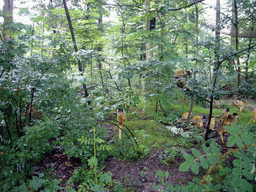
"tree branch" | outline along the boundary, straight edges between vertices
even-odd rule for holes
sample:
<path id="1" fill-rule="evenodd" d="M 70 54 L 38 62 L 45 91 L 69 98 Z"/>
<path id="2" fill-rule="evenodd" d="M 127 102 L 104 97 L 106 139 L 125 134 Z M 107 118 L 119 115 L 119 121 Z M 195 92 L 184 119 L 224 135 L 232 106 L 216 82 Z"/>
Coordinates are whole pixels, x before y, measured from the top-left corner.
<path id="1" fill-rule="evenodd" d="M 186 6 L 177 8 L 169 9 L 167 10 L 170 11 L 178 11 L 179 10 L 188 8 L 196 4 L 203 2 L 205 0 L 195 0 L 194 2 Z"/>
<path id="2" fill-rule="evenodd" d="M 218 66 L 223 62 L 234 56 L 235 56 L 249 49 L 251 49 L 256 46 L 256 44 L 252 45 L 254 46 L 250 46 L 242 50 L 232 54 L 228 56 L 222 60 L 218 62 Z"/>

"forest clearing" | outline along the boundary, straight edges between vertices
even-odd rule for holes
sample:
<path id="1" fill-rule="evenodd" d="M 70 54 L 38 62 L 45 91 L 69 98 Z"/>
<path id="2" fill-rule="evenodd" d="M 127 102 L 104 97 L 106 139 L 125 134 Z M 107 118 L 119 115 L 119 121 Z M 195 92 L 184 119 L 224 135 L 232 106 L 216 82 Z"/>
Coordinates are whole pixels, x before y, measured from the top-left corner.
<path id="1" fill-rule="evenodd" d="M 4 0 L 1 11 L 0 80 L 0 191 L 17 192 L 47 191 L 72 192 L 77 191 L 114 192 L 221 191 L 243 191 L 254 192 L 256 188 L 256 80 L 255 40 L 256 1 L 244 0 L 217 0 L 213 3 L 208 0 L 183 0 L 179 1 L 153 0 L 108 0 L 56 0 L 42 1 L 26 0 L 22 1 Z"/>

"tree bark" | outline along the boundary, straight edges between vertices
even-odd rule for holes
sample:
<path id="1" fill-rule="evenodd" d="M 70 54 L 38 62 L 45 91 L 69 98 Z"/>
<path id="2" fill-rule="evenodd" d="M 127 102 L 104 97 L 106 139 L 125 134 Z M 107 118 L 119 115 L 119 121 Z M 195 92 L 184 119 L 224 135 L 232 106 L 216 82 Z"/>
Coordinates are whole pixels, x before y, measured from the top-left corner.
<path id="1" fill-rule="evenodd" d="M 147 41 L 145 45 L 146 51 L 146 60 L 149 60 L 151 58 L 149 48 L 150 50 L 150 43 L 148 42 Z M 148 32 L 149 30 L 149 24 L 150 20 L 149 17 L 146 17 L 145 24 L 145 28 Z M 150 1 L 152 0 L 146 0 L 145 3 L 145 4 L 148 9 L 150 5 Z"/>
<path id="2" fill-rule="evenodd" d="M 74 32 L 72 25 L 71 18 L 67 7 L 66 0 L 63 0 L 63 3 L 67 18 L 68 22 L 71 35 L 72 40 L 74 45 L 74 48 L 75 52 L 78 52 L 78 48 L 77 46 L 75 37 Z M 82 77 L 83 75 L 83 69 L 82 64 L 79 58 L 78 60 L 78 66 L 79 72 L 81 72 Z M 84 92 L 86 99 L 89 96 L 88 91 L 86 86 L 87 85 L 83 83 Z M 88 102 L 89 106 L 91 103 L 89 100 Z"/>
<path id="3" fill-rule="evenodd" d="M 237 1 L 235 0 L 233 0 L 233 13 L 231 13 L 235 15 L 234 16 L 235 21 L 234 19 L 233 24 L 235 28 L 235 50 L 238 51 L 239 44 L 238 35 L 238 16 Z M 238 85 L 237 83 L 238 89 L 241 83 L 241 70 L 239 58 L 239 55 L 237 55 L 237 66 L 238 78 L 237 76 L 238 80 Z"/>
<path id="4" fill-rule="evenodd" d="M 214 69 L 213 74 L 213 79 L 212 92 L 210 98 L 210 109 L 208 121 L 207 128 L 206 127 L 205 141 L 207 141 L 210 130 L 209 130 L 211 118 L 212 118 L 213 104 L 215 91 L 215 87 L 217 82 L 217 75 L 216 75 L 219 69 L 219 67 L 221 63 L 219 60 L 219 54 L 218 49 L 219 51 L 220 31 L 220 0 L 216 0 L 216 23 L 215 38 L 216 42 L 215 55 Z"/>
<path id="5" fill-rule="evenodd" d="M 5 26 L 9 24 L 12 22 L 13 22 L 13 0 L 4 0 L 3 13 L 4 20 L 3 35 L 4 41 L 9 41 L 11 37 L 9 33 L 8 35 L 8 27 Z"/>

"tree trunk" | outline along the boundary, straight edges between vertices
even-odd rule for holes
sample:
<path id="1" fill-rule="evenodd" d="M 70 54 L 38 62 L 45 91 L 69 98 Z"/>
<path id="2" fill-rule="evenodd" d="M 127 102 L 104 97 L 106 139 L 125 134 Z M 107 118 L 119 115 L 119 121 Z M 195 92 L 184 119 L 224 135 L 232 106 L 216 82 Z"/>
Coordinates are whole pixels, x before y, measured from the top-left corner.
<path id="1" fill-rule="evenodd" d="M 98 57 L 98 63 L 99 71 L 101 79 L 102 90 L 104 90 L 104 84 L 102 72 L 102 68 L 101 57 L 101 53 L 102 49 L 101 45 L 98 45 L 98 54 L 99 52 Z M 103 30 L 101 26 L 103 21 L 102 19 L 102 15 L 100 15 L 100 18 L 98 20 L 99 27 L 99 31 L 103 32 Z"/>
<path id="2" fill-rule="evenodd" d="M 232 37 L 231 35 L 231 45 L 237 52 L 238 50 L 239 45 L 238 36 L 238 17 L 237 2 L 238 1 L 234 0 L 232 2 L 232 21 L 231 34 L 235 34 L 235 37 Z M 237 79 L 238 81 L 237 84 L 238 89 L 241 83 L 241 69 L 240 64 L 239 57 L 237 54 L 237 68 L 236 70 L 238 74 L 237 75 Z M 231 60 L 231 64 L 235 64 L 234 60 Z"/>
<path id="3" fill-rule="evenodd" d="M 236 31 L 235 35 L 236 33 L 235 39 L 236 37 L 236 51 L 238 51 L 239 44 L 238 35 L 238 15 L 237 2 L 238 1 L 234 0 L 234 6 L 235 22 L 235 33 Z M 241 82 L 241 70 L 239 58 L 239 55 L 237 55 L 237 65 L 238 69 L 237 67 L 238 77 L 238 83 L 237 85 L 239 89 Z"/>
<path id="4" fill-rule="evenodd" d="M 249 50 L 248 50 L 246 62 L 245 71 L 245 79 L 247 83 L 248 81 L 248 73 L 249 65 L 250 53 L 250 49 L 252 40 L 253 39 L 249 38 L 248 46 Z"/>
<path id="5" fill-rule="evenodd" d="M 67 7 L 66 0 L 63 0 L 63 4 L 65 9 L 66 14 L 69 26 L 72 40 L 74 45 L 74 48 L 75 52 L 78 52 L 78 50 L 75 38 L 74 31 L 72 25 L 71 18 Z M 82 77 L 83 75 L 83 69 L 80 59 L 78 59 L 78 68 L 81 73 Z M 83 84 L 84 91 L 86 99 L 89 96 L 88 91 L 86 85 L 87 84 Z M 88 102 L 89 106 L 91 103 L 89 100 Z"/>
<path id="6" fill-rule="evenodd" d="M 146 49 L 146 60 L 149 60 L 151 58 L 150 55 L 150 50 L 149 52 L 150 47 L 150 43 L 148 42 L 147 41 L 145 45 Z M 145 22 L 145 28 L 148 32 L 149 30 L 149 23 L 150 21 L 149 17 L 146 17 Z M 150 1 L 152 0 L 146 0 L 145 3 L 145 4 L 148 9 L 150 5 Z"/>
<path id="7" fill-rule="evenodd" d="M 207 128 L 206 127 L 205 141 L 209 140 L 208 139 L 210 123 L 212 117 L 213 105 L 215 90 L 214 92 L 217 81 L 217 75 L 219 68 L 219 67 L 221 63 L 219 60 L 219 54 L 218 49 L 219 51 L 220 31 L 220 0 L 216 0 L 216 22 L 215 39 L 216 41 L 215 56 L 216 59 L 214 63 L 213 79 L 212 92 L 210 98 L 210 109 L 208 121 Z"/>
<path id="8" fill-rule="evenodd" d="M 8 27 L 5 27 L 9 24 L 13 22 L 13 0 L 4 0 L 3 13 L 4 20 L 3 35 L 4 41 L 9 41 L 11 37 L 10 33 L 9 35 L 8 32 Z"/>

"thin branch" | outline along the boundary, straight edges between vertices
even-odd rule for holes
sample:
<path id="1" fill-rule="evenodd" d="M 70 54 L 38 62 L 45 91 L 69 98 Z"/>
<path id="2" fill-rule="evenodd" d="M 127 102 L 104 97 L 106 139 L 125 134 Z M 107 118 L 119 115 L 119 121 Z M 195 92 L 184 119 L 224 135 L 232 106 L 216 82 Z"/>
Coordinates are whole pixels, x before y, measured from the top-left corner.
<path id="1" fill-rule="evenodd" d="M 1 78 L 6 69 L 4 69 L 1 74 L 0 77 Z"/>
<path id="2" fill-rule="evenodd" d="M 195 0 L 194 2 L 186 6 L 177 8 L 169 9 L 167 10 L 170 11 L 178 11 L 179 10 L 188 8 L 195 5 L 204 1 L 205 0 Z"/>
<path id="3" fill-rule="evenodd" d="M 221 63 L 227 60 L 232 57 L 237 55 L 247 50 L 251 49 L 256 46 L 256 44 L 253 44 L 255 45 L 246 48 L 242 50 L 232 54 L 228 56 L 222 60 L 218 62 L 218 67 L 219 67 Z"/>

